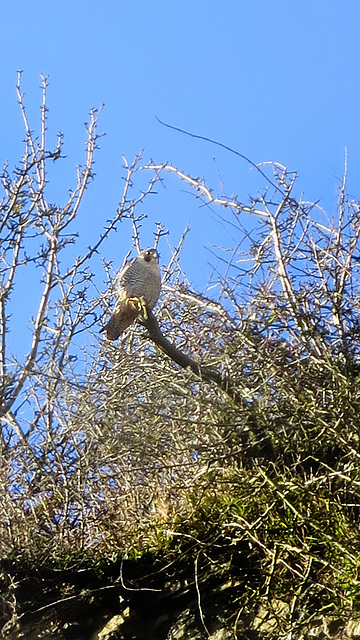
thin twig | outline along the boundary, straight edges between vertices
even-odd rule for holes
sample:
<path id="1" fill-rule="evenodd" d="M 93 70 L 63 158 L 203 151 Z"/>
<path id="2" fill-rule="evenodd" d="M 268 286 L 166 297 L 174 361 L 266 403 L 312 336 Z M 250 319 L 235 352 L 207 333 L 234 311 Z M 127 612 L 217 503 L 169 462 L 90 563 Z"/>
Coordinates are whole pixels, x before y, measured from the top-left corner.
<path id="1" fill-rule="evenodd" d="M 198 579 L 198 560 L 199 554 L 195 555 L 194 563 L 195 585 L 196 590 L 197 594 L 197 600 L 199 613 L 202 625 L 209 638 L 210 638 L 211 635 L 205 623 L 205 621 L 202 609 L 201 602 L 201 596 Z"/>

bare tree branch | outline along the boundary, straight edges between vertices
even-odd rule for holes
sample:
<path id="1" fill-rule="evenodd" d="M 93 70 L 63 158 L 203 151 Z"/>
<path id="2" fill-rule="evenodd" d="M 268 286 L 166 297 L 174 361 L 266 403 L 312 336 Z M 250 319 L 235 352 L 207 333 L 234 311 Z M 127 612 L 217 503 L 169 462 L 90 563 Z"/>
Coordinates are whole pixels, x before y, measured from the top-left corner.
<path id="1" fill-rule="evenodd" d="M 141 322 L 147 329 L 149 333 L 149 338 L 165 353 L 177 364 L 184 368 L 189 368 L 198 378 L 207 382 L 213 382 L 233 400 L 238 404 L 242 405 L 246 404 L 246 402 L 228 376 L 224 373 L 212 369 L 191 358 L 191 357 L 183 353 L 172 344 L 162 333 L 158 323 L 153 313 L 148 311 L 148 317 L 141 320 Z"/>

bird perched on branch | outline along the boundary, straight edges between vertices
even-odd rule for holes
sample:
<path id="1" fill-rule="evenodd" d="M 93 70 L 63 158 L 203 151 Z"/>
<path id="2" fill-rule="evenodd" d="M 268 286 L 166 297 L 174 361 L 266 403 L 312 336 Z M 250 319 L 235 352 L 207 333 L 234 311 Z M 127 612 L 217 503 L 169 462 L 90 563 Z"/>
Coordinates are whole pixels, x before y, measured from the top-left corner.
<path id="1" fill-rule="evenodd" d="M 138 256 L 125 264 L 121 270 L 118 277 L 118 297 L 112 314 L 109 321 L 102 330 L 108 340 L 116 340 L 119 336 L 139 315 L 142 311 L 145 313 L 152 310 L 159 298 L 161 286 L 161 277 L 159 265 L 159 257 L 156 249 L 147 249 L 140 252 Z"/>

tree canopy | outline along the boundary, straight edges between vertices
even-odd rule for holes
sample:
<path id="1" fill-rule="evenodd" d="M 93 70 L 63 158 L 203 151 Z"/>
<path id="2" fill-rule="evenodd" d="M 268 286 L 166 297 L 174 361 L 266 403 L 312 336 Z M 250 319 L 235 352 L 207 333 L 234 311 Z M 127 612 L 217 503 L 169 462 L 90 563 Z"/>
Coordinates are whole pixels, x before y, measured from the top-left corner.
<path id="1" fill-rule="evenodd" d="M 47 201 L 48 166 L 61 167 L 62 135 L 55 149 L 47 149 L 46 82 L 44 78 L 39 134 L 33 132 L 27 117 L 19 79 L 18 96 L 25 128 L 24 152 L 18 167 L 2 171 L 0 275 L 1 375 L 0 556 L 18 566 L 68 568 L 91 567 L 98 571 L 124 558 L 160 557 L 167 567 L 185 559 L 192 566 L 200 614 L 202 581 L 229 575 L 236 587 L 230 618 L 235 637 L 240 639 L 246 615 L 261 632 L 261 615 L 276 621 L 262 633 L 279 637 L 303 628 L 317 615 L 352 616 L 359 610 L 358 578 L 360 481 L 359 462 L 359 272 L 360 204 L 346 195 L 346 168 L 334 215 L 296 195 L 296 175 L 277 163 L 256 166 L 264 187 L 243 203 L 234 196 L 219 195 L 205 182 L 170 164 L 142 163 L 141 155 L 125 165 L 124 187 L 118 208 L 93 245 L 78 253 L 75 220 L 80 214 L 83 195 L 93 175 L 94 154 L 97 148 L 99 112 L 92 111 L 87 126 L 86 158 L 64 206 Z M 233 243 L 216 250 L 222 268 L 217 275 L 216 293 L 194 291 L 180 261 L 187 230 L 163 270 L 162 296 L 155 311 L 133 325 L 116 345 L 107 344 L 98 332 L 117 290 L 110 264 L 99 260 L 104 240 L 117 229 L 121 220 L 130 219 L 134 246 L 141 246 L 141 218 L 136 208 L 171 173 L 192 189 L 194 198 L 215 209 L 231 229 Z M 20 301 L 23 284 L 34 282 L 35 312 L 28 313 Z M 136 193 L 132 179 L 140 167 L 148 179 L 146 189 Z M 2 621 L 16 620 L 16 605 L 11 611 L 3 606 Z M 154 224 L 155 243 L 160 243 L 167 229 Z M 24 328 L 31 326 L 30 346 L 23 341 Z M 95 272 L 103 269 L 103 289 Z M 253 224 L 243 226 L 244 214 Z"/>

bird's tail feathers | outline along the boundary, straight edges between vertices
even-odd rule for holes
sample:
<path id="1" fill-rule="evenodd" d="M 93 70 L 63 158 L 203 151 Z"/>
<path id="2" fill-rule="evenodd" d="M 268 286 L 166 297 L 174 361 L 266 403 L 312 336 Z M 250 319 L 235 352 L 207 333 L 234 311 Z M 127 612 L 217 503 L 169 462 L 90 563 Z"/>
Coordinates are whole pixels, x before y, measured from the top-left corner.
<path id="1" fill-rule="evenodd" d="M 120 300 L 115 304 L 114 311 L 108 322 L 100 331 L 104 332 L 107 340 L 112 341 L 116 340 L 126 328 L 130 326 L 139 315 L 143 308 L 143 304 L 141 298 L 129 298 Z"/>

